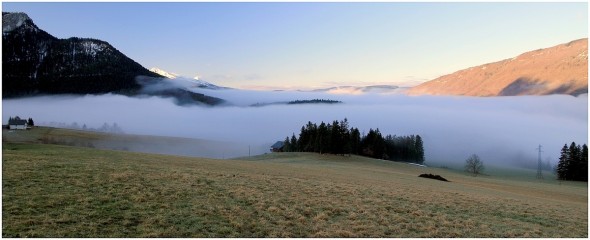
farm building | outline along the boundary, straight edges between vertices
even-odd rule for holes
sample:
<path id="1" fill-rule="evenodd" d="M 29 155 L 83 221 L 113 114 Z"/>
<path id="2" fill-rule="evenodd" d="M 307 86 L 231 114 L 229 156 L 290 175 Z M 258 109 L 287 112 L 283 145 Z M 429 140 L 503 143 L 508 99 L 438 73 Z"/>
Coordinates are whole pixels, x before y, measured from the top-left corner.
<path id="1" fill-rule="evenodd" d="M 28 126 L 27 120 L 23 119 L 19 119 L 21 118 L 17 116 L 18 117 L 13 118 L 9 118 L 8 124 L 8 128 L 11 129 L 20 129 L 25 130 L 29 127 Z"/>
<path id="2" fill-rule="evenodd" d="M 270 152 L 281 152 L 283 151 L 284 143 L 283 141 L 277 141 L 276 143 L 272 145 L 270 150 L 272 151 Z"/>

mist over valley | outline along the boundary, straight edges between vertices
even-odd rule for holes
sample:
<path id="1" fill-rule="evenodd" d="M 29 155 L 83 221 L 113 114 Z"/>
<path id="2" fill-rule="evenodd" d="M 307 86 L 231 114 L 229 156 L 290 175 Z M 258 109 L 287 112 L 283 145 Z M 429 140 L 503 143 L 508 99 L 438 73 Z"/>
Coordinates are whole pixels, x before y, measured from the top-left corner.
<path id="1" fill-rule="evenodd" d="M 314 92 L 219 90 L 192 90 L 225 99 L 232 105 L 214 107 L 198 106 L 177 106 L 171 98 L 152 97 L 137 98 L 114 94 L 75 96 L 45 96 L 3 100 L 3 121 L 6 122 L 9 116 L 20 116 L 33 117 L 37 123 L 59 122 L 98 127 L 106 123 L 110 124 L 117 123 L 126 133 L 135 134 L 189 138 L 232 143 L 207 152 L 189 151 L 189 155 L 219 158 L 237 157 L 267 153 L 273 143 L 293 134 L 298 134 L 301 127 L 309 121 L 319 123 L 347 118 L 350 124 L 366 134 L 371 129 L 378 128 L 383 134 L 402 135 L 419 134 L 424 140 L 426 164 L 459 166 L 470 154 L 477 153 L 487 164 L 515 167 L 535 167 L 537 155 L 535 148 L 540 144 L 544 147 L 543 161 L 550 161 L 553 166 L 557 163 L 560 148 L 567 142 L 587 143 L 587 95 L 578 96 L 562 95 L 484 98 L 472 97 L 412 96 L 393 94 L 338 95 Z M 331 99 L 342 101 L 342 104 L 287 104 L 250 107 L 256 103 L 283 102 L 302 99 Z"/>

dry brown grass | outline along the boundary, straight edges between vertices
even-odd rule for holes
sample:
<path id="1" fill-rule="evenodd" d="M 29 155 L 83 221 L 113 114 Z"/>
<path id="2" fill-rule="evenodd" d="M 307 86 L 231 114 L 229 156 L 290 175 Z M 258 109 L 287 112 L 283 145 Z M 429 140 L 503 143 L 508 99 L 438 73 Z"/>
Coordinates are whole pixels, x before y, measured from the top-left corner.
<path id="1" fill-rule="evenodd" d="M 215 160 L 122 152 L 48 145 L 3 143 L 3 237 L 10 237 L 478 237 L 588 237 L 587 184 L 577 183 L 520 181 L 490 177 L 475 177 L 442 169 L 426 168 L 353 156 L 349 157 L 296 153 L 272 154 L 237 160 Z M 452 182 L 444 182 L 416 177 L 425 171 L 443 176 Z"/>

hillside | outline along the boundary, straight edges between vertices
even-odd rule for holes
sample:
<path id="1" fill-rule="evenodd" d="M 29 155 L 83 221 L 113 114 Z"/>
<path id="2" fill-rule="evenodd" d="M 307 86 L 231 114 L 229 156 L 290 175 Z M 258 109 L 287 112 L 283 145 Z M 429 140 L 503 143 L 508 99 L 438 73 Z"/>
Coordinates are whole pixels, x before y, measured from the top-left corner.
<path id="1" fill-rule="evenodd" d="M 84 38 L 59 39 L 38 28 L 25 13 L 3 13 L 3 96 L 8 97 L 19 96 L 24 94 L 47 93 L 57 94 L 62 93 L 88 93 L 127 92 L 139 89 L 140 85 L 135 82 L 135 77 L 139 75 L 154 77 L 161 77 L 144 68 L 139 64 L 124 55 L 108 43 L 100 40 Z"/>
<path id="2" fill-rule="evenodd" d="M 353 156 L 348 157 L 305 153 L 279 153 L 232 160 L 219 160 L 138 153 L 66 146 L 4 141 L 3 146 L 3 173 L 2 237 L 588 237 L 587 185 L 583 183 L 559 182 L 552 180 L 536 182 L 532 171 L 531 180 L 525 181 L 504 177 L 485 176 L 475 178 L 453 170 L 430 168 Z M 416 177 L 423 172 L 441 175 L 452 182 L 444 182 Z"/>
<path id="3" fill-rule="evenodd" d="M 527 52 L 513 58 L 469 68 L 431 80 L 410 89 L 407 93 L 411 95 L 454 95 L 477 96 L 505 96 L 563 94 L 578 95 L 588 92 L 588 39 L 586 38 L 548 48 Z"/>
<path id="4" fill-rule="evenodd" d="M 115 134 L 59 128 L 37 126 L 29 131 L 11 131 L 6 129 L 2 129 L 2 142 L 32 143 L 41 143 L 94 148 L 112 150 L 119 150 L 135 152 L 163 154 L 198 157 L 225 158 L 231 156 L 238 156 L 247 155 L 248 147 L 230 142 L 216 141 L 200 139 L 158 136 L 126 134 Z"/>
<path id="5" fill-rule="evenodd" d="M 107 42 L 96 39 L 74 37 L 66 39 L 58 39 L 36 26 L 26 13 L 11 13 L 3 12 L 2 61 L 2 90 L 3 98 L 11 98 L 27 96 L 54 94 L 92 94 L 115 93 L 133 96 L 143 94 L 142 89 L 145 85 L 138 82 L 137 77 L 153 80 L 143 82 L 160 82 L 162 76 L 146 69 L 138 63 L 129 58 Z M 150 95 L 176 98 L 179 105 L 198 104 L 203 103 L 209 105 L 221 104 L 224 100 L 191 92 L 184 89 L 177 88 L 147 93 Z"/>

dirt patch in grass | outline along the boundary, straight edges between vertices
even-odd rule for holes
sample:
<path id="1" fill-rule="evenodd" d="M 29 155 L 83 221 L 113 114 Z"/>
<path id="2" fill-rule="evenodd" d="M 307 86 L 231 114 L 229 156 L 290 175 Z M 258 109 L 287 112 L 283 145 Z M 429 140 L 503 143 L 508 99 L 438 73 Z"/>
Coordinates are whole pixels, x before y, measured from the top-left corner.
<path id="1" fill-rule="evenodd" d="M 419 177 L 433 179 L 446 182 L 450 182 L 448 180 L 439 175 L 430 174 L 430 173 L 428 174 L 420 174 Z"/>

